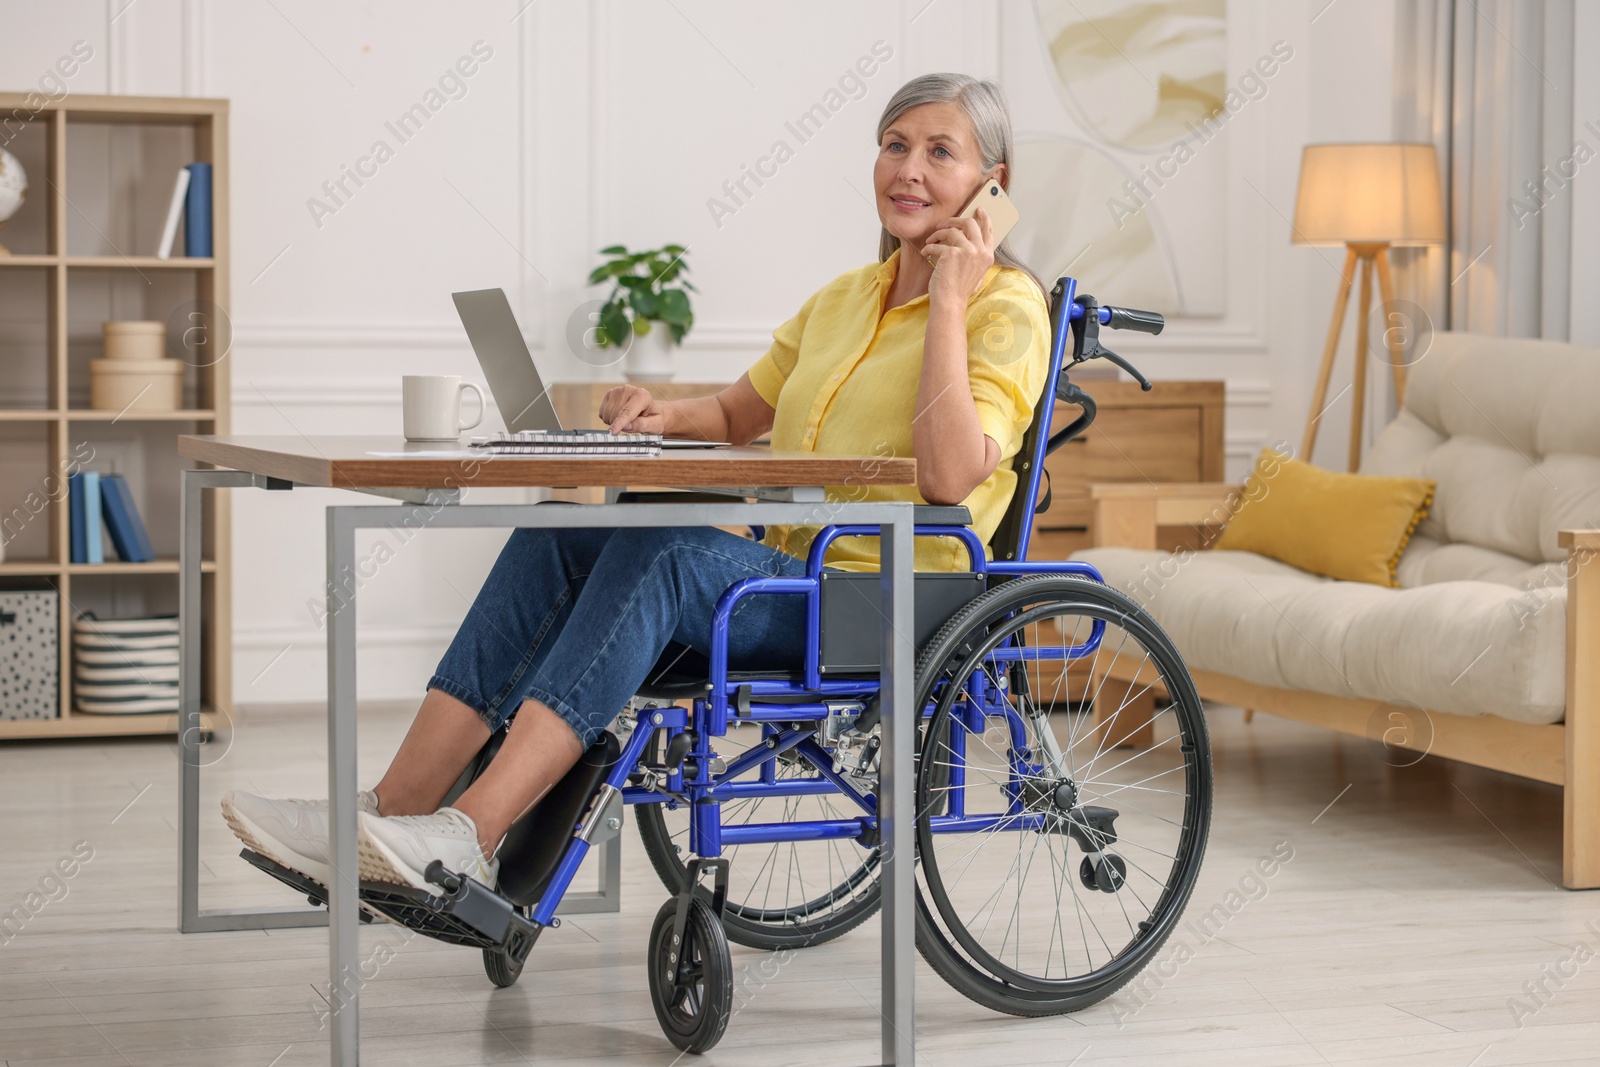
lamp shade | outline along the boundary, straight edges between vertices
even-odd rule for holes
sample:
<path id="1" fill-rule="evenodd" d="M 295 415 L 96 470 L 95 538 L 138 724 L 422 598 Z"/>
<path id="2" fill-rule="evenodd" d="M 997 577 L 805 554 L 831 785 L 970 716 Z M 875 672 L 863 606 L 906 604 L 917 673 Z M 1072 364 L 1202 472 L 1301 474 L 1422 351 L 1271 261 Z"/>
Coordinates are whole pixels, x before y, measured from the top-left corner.
<path id="1" fill-rule="evenodd" d="M 1442 244 L 1446 235 L 1436 151 L 1432 144 L 1394 143 L 1307 145 L 1303 150 L 1292 240 L 1295 244 L 1384 243 L 1394 245 Z"/>

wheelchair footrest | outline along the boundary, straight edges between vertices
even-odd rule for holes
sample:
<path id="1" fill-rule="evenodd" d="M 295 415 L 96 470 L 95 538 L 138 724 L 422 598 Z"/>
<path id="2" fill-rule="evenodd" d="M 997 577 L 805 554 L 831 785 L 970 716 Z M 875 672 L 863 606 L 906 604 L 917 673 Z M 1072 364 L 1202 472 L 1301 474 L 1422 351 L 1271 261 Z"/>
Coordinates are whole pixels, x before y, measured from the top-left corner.
<path id="1" fill-rule="evenodd" d="M 525 958 L 543 928 L 525 917 L 509 900 L 474 880 L 444 870 L 442 880 L 453 888 L 439 894 L 401 885 L 364 881 L 360 883 L 361 921 L 372 922 L 371 910 L 402 926 L 447 943 L 506 951 L 518 963 Z M 306 895 L 315 904 L 327 906 L 326 888 L 300 873 L 246 848 L 240 856 L 266 873 Z"/>

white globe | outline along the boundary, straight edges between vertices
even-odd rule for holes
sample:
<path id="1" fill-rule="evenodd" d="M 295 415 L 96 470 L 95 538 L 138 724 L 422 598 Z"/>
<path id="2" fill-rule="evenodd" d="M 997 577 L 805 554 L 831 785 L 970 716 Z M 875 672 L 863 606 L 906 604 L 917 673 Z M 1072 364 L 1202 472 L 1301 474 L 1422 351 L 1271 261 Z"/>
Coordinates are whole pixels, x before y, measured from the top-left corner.
<path id="1" fill-rule="evenodd" d="M 10 219 L 20 208 L 24 201 L 27 188 L 27 179 L 21 164 L 13 155 L 4 149 L 0 149 L 0 223 Z"/>

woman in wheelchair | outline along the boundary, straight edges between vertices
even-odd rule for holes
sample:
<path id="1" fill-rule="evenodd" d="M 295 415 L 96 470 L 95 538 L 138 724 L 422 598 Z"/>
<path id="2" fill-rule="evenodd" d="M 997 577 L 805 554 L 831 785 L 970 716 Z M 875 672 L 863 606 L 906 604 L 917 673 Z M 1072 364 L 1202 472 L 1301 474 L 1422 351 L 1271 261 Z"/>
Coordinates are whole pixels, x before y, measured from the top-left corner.
<path id="1" fill-rule="evenodd" d="M 599 414 L 612 429 L 746 443 L 769 431 L 774 449 L 917 457 L 918 485 L 905 488 L 840 487 L 852 497 L 967 505 L 976 537 L 987 544 L 1018 484 L 1011 463 L 1048 378 L 1051 329 L 1043 285 L 992 233 L 988 216 L 954 217 L 987 179 L 1009 183 L 1013 134 L 999 88 L 961 75 L 926 75 L 903 86 L 883 112 L 872 179 L 881 226 L 880 261 L 846 272 L 812 295 L 775 333 L 772 347 L 733 385 L 713 396 L 667 403 L 637 385 L 607 392 Z M 728 586 L 748 576 L 801 575 L 814 527 L 771 528 L 760 543 L 717 528 L 518 530 L 510 537 L 430 682 L 414 722 L 382 780 L 360 797 L 360 878 L 433 889 L 424 872 L 432 860 L 494 886 L 497 847 L 510 825 L 560 780 L 653 673 L 683 654 L 707 654 L 713 608 Z M 234 792 L 222 801 L 226 821 L 249 847 L 320 882 L 328 878 L 326 802 L 275 799 Z M 805 644 L 804 602 L 798 597 L 768 596 L 741 600 L 730 628 L 729 663 L 754 668 L 795 664 Z M 967 548 L 950 538 L 918 538 L 917 570 L 967 570 Z M 487 739 L 510 720 L 509 732 L 489 767 L 450 807 L 439 804 Z M 876 543 L 866 538 L 842 538 L 829 547 L 827 565 L 844 570 L 876 569 Z"/>
<path id="2" fill-rule="evenodd" d="M 879 259 L 830 281 L 774 332 L 771 348 L 733 385 L 712 397 L 665 403 L 635 385 L 609 390 L 599 412 L 613 429 L 747 443 L 768 431 L 774 449 L 917 458 L 916 487 L 835 486 L 828 499 L 890 499 L 966 507 L 962 517 L 918 518 L 916 529 L 916 944 L 933 968 L 966 996 L 998 1011 L 1038 1016 L 1082 1009 L 1130 982 L 1175 930 L 1198 874 L 1209 825 L 1212 771 L 1201 701 L 1176 649 L 1139 605 L 1082 563 L 1028 558 L 1044 457 L 1092 423 L 1095 403 L 1066 377 L 1079 362 L 1104 357 L 1151 385 L 1098 339 L 1101 327 L 1160 333 L 1160 315 L 1100 305 L 1063 276 L 1049 293 L 995 236 L 988 216 L 956 217 L 985 180 L 1011 181 L 1012 137 L 1006 104 L 994 83 L 934 73 L 903 85 L 880 116 L 873 186 L 881 226 Z M 698 1053 L 717 1043 L 732 1009 L 729 940 L 766 950 L 820 944 L 859 926 L 879 908 L 878 627 L 859 610 L 860 585 L 879 564 L 877 540 L 828 523 L 826 502 L 812 524 L 769 528 L 760 542 L 714 528 L 516 530 L 431 679 L 415 721 L 383 778 L 359 798 L 358 852 L 363 906 L 431 936 L 481 948 L 490 980 L 511 985 L 601 827 L 620 828 L 620 804 L 632 805 L 647 855 L 670 892 L 649 934 L 650 990 L 661 1027 L 677 1047 Z M 252 863 L 314 899 L 329 877 L 327 803 L 231 793 L 222 808 Z M 1082 409 L 1067 428 L 1050 432 L 1056 400 Z"/>

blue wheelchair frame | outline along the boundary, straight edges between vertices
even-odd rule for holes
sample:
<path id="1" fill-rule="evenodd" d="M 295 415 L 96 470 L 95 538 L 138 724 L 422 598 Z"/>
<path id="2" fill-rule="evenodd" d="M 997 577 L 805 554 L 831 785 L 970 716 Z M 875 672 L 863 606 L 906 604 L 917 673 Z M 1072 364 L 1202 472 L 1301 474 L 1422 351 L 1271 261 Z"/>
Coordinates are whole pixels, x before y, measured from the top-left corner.
<path id="1" fill-rule="evenodd" d="M 824 679 L 819 665 L 821 580 L 826 549 L 837 537 L 879 534 L 874 526 L 830 525 L 822 527 L 810 548 L 804 577 L 751 577 L 735 583 L 720 598 L 714 613 L 710 647 L 709 696 L 694 699 L 692 710 L 673 705 L 644 709 L 601 790 L 616 790 L 625 804 L 690 804 L 690 854 L 716 860 L 728 846 L 835 839 L 872 840 L 877 830 L 875 798 L 861 795 L 833 766 L 833 757 L 815 741 L 815 729 L 786 729 L 786 724 L 823 721 L 831 712 L 823 700 L 870 700 L 879 691 L 877 679 Z M 728 626 L 735 606 L 747 595 L 806 595 L 807 640 L 800 681 L 765 678 L 738 682 L 753 700 L 735 716 L 737 722 L 762 723 L 765 744 L 748 750 L 712 775 L 711 738 L 726 735 L 729 724 Z M 1058 284 L 1056 307 L 1067 311 L 1055 316 L 1048 380 L 1033 449 L 1025 459 L 1025 515 L 1032 516 L 1050 440 L 1051 419 L 1071 326 L 1088 312 L 1077 300 L 1077 281 L 1065 276 Z M 856 818 L 723 826 L 720 803 L 745 798 L 773 798 L 836 793 L 850 797 L 863 811 Z M 1101 583 L 1103 577 L 1088 564 L 1069 561 L 1027 561 L 1030 522 L 1019 528 L 1017 560 L 987 560 L 984 546 L 969 526 L 916 525 L 916 536 L 959 537 L 968 549 L 974 573 L 1002 578 L 1037 574 L 1074 575 Z M 1044 815 L 1024 815 L 1020 787 L 1013 787 L 1005 814 L 967 814 L 964 766 L 951 767 L 946 813 L 929 818 L 932 833 L 966 832 L 997 827 L 1019 831 L 1036 830 Z M 951 726 L 950 751 L 962 756 L 967 732 L 983 733 L 987 718 L 1005 717 L 1020 752 L 1025 729 L 1017 711 L 1004 694 L 977 677 Z M 659 730 L 669 739 L 693 729 L 695 741 L 683 761 L 667 771 L 662 789 L 627 784 Z M 537 927 L 547 927 L 591 846 L 580 836 L 572 839 L 529 918 Z M 1070 647 L 1016 647 L 1009 638 L 989 654 L 998 662 L 1086 657 L 1098 648 L 1106 623 L 1096 620 L 1086 641 Z M 793 751 L 818 772 L 810 777 L 776 779 L 776 760 Z M 1013 758 L 1011 769 L 1013 784 L 1039 769 Z M 1099 325 L 1113 323 L 1117 309 L 1094 307 Z M 736 781 L 760 766 L 759 781 Z M 785 702 L 755 703 L 755 697 L 787 698 Z"/>

